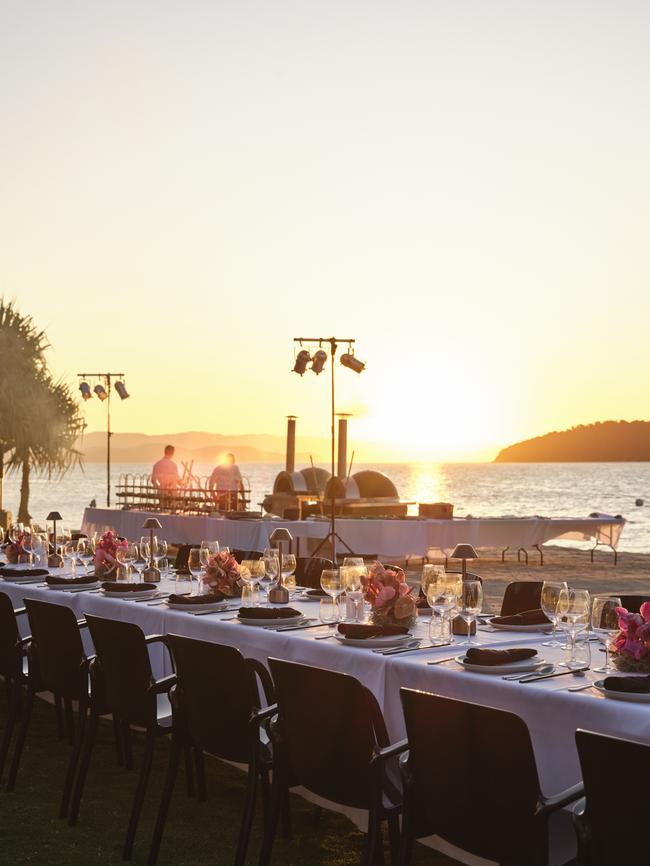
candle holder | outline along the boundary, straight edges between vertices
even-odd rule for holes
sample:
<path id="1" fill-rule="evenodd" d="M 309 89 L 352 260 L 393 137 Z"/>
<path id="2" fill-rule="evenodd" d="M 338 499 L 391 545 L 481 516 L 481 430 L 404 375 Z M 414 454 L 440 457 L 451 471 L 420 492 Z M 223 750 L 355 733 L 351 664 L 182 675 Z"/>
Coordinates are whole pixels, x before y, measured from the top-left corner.
<path id="1" fill-rule="evenodd" d="M 457 545 L 449 558 L 453 559 L 462 559 L 462 579 L 467 580 L 467 559 L 475 559 L 479 558 L 478 554 L 472 545 L 463 543 Z"/>
<path id="2" fill-rule="evenodd" d="M 162 529 L 161 523 L 155 518 L 148 518 L 143 525 L 143 529 L 148 529 L 150 533 L 150 541 L 149 562 L 146 569 L 143 572 L 143 582 L 161 582 L 161 573 L 155 564 L 154 549 L 154 530 Z"/>
<path id="3" fill-rule="evenodd" d="M 45 520 L 53 522 L 53 552 L 48 554 L 47 564 L 49 568 L 61 568 L 64 564 L 64 559 L 57 551 L 57 539 L 56 528 L 57 522 L 62 520 L 61 514 L 57 511 L 51 511 Z"/>

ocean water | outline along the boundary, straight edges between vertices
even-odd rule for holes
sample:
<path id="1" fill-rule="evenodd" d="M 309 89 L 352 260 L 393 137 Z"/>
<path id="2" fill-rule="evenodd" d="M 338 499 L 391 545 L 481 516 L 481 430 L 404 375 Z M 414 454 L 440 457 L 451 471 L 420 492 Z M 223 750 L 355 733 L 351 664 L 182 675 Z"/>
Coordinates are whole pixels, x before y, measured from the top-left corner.
<path id="1" fill-rule="evenodd" d="M 620 550 L 650 553 L 650 463 L 521 464 L 441 463 L 421 463 L 357 465 L 355 471 L 368 468 L 382 471 L 393 480 L 402 499 L 424 502 L 453 502 L 456 516 L 563 516 L 584 517 L 595 511 L 623 515 L 628 521 L 621 538 Z M 34 520 L 42 522 L 50 510 L 60 510 L 66 526 L 76 528 L 80 526 L 84 509 L 94 497 L 100 507 L 106 503 L 106 470 L 103 464 L 87 464 L 83 470 L 77 468 L 60 480 L 32 477 L 30 510 Z M 254 508 L 271 489 L 275 475 L 284 467 L 278 464 L 243 464 L 240 468 L 250 483 Z M 16 514 L 19 500 L 19 477 L 10 475 L 5 481 L 4 506 Z M 115 464 L 112 468 L 113 505 L 115 488 L 122 473 L 147 473 L 151 466 L 142 464 Z M 195 465 L 197 474 L 209 474 L 212 466 Z M 646 499 L 647 506 L 635 507 L 636 498 Z M 417 506 L 411 506 L 410 513 L 417 513 Z"/>

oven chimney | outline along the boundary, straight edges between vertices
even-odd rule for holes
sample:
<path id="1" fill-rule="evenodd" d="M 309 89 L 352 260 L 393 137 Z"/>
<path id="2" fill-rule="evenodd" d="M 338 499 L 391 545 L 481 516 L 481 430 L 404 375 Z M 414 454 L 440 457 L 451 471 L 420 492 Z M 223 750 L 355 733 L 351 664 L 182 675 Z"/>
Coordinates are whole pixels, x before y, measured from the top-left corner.
<path id="1" fill-rule="evenodd" d="M 286 459 L 285 468 L 288 473 L 293 473 L 295 469 L 295 453 L 296 431 L 296 416 L 291 415 L 287 417 Z"/>
<path id="2" fill-rule="evenodd" d="M 347 474 L 347 440 L 348 414 L 338 414 L 338 465 L 337 474 L 339 478 L 345 481 Z"/>

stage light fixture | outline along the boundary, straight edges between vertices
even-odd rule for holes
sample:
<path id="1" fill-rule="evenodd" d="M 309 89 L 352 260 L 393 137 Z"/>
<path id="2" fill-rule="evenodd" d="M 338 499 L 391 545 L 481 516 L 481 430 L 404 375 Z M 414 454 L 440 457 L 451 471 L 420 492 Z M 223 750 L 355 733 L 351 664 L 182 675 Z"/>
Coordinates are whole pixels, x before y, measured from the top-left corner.
<path id="1" fill-rule="evenodd" d="M 302 376 L 304 374 L 311 359 L 310 353 L 307 349 L 302 349 L 298 354 L 292 371 Z"/>
<path id="2" fill-rule="evenodd" d="M 86 401 L 92 398 L 92 394 L 89 383 L 85 381 L 82 381 L 79 386 L 79 389 L 81 393 L 83 400 Z"/>
<path id="3" fill-rule="evenodd" d="M 130 395 L 129 394 L 123 381 L 117 381 L 114 387 L 119 396 L 123 400 L 128 399 Z"/>
<path id="4" fill-rule="evenodd" d="M 93 390 L 97 396 L 102 402 L 108 398 L 108 394 L 106 390 L 102 384 L 96 384 Z"/>
<path id="5" fill-rule="evenodd" d="M 345 367 L 359 374 L 365 369 L 365 363 L 356 358 L 352 353 L 348 352 L 340 356 L 340 363 Z"/>
<path id="6" fill-rule="evenodd" d="M 320 349 L 313 354 L 312 360 L 311 369 L 316 375 L 320 374 L 323 370 L 324 365 L 327 359 L 327 354 L 324 350 Z"/>

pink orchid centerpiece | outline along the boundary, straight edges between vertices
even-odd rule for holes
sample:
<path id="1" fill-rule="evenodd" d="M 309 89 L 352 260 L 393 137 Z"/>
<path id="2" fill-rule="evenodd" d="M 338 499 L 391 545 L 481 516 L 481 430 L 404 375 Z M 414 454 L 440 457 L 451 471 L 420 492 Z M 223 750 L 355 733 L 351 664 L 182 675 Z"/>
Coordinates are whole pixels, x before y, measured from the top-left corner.
<path id="1" fill-rule="evenodd" d="M 641 672 L 650 673 L 650 603 L 645 602 L 641 605 L 639 613 L 630 613 L 624 607 L 617 608 L 619 632 L 612 645 L 612 661 L 619 670 L 626 672 Z"/>
<path id="2" fill-rule="evenodd" d="M 241 596 L 243 582 L 240 575 L 240 567 L 233 555 L 226 551 L 222 551 L 217 554 L 210 555 L 203 579 L 204 584 L 208 586 L 213 593 L 220 593 L 224 596 L 232 598 Z"/>
<path id="3" fill-rule="evenodd" d="M 369 569 L 364 585 L 365 599 L 371 606 L 371 620 L 378 625 L 401 625 L 409 627 L 415 624 L 417 615 L 416 601 L 412 595 L 412 588 L 408 586 L 404 572 L 400 567 L 386 567 L 376 560 Z"/>
<path id="4" fill-rule="evenodd" d="M 95 572 L 97 576 L 105 576 L 115 568 L 118 563 L 117 558 L 117 553 L 119 549 L 126 548 L 128 544 L 127 539 L 119 536 L 110 529 L 104 533 L 96 544 L 94 558 Z"/>
<path id="5" fill-rule="evenodd" d="M 17 563 L 20 556 L 32 552 L 27 549 L 31 546 L 31 534 L 21 531 L 14 535 L 13 540 L 5 546 L 5 555 L 9 564 L 13 564 Z"/>

